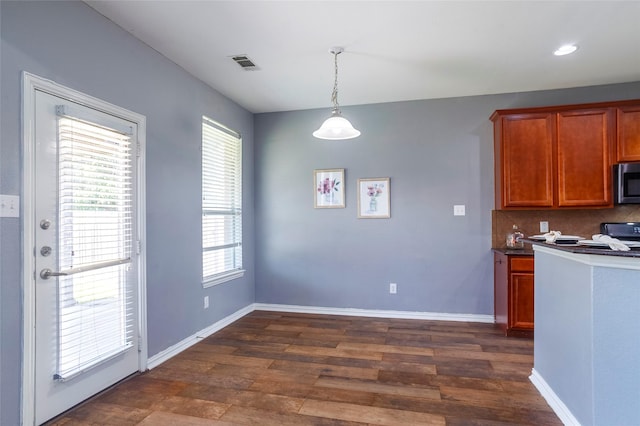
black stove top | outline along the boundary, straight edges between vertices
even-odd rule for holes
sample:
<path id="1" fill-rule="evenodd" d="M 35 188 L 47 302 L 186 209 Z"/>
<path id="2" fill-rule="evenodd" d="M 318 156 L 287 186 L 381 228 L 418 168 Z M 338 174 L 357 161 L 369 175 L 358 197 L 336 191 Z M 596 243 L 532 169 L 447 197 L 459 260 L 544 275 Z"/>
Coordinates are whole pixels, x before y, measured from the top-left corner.
<path id="1" fill-rule="evenodd" d="M 640 222 L 628 222 L 624 223 L 600 223 L 600 233 L 622 240 L 635 241 L 640 241 Z"/>

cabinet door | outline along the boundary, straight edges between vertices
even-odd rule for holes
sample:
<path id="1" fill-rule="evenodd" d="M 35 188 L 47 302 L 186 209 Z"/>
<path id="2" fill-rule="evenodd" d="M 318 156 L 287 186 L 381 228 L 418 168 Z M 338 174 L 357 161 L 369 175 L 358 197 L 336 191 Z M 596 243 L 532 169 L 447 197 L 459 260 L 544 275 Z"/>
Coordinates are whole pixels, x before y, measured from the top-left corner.
<path id="1" fill-rule="evenodd" d="M 640 106 L 634 106 L 632 107 L 620 107 L 616 109 L 617 115 L 617 162 L 627 162 L 640 161 Z"/>
<path id="2" fill-rule="evenodd" d="M 495 321 L 505 332 L 508 324 L 508 281 L 509 277 L 508 266 L 509 259 L 505 254 L 494 252 L 494 309 Z"/>
<path id="3" fill-rule="evenodd" d="M 553 206 L 553 170 L 555 123 L 555 114 L 547 113 L 537 113 L 535 114 L 523 114 L 503 116 L 496 124 L 500 125 L 500 144 L 499 151 L 501 158 L 501 164 L 495 164 L 500 168 L 501 176 L 497 177 L 501 182 L 501 208 L 518 207 L 528 207 L 549 208 Z"/>
<path id="4" fill-rule="evenodd" d="M 558 137 L 557 141 L 558 159 L 557 170 L 558 194 L 558 207 L 599 206 L 612 206 L 612 178 L 610 156 L 612 144 L 612 130 L 613 116 L 611 110 L 607 109 L 571 111 L 558 113 Z"/>
<path id="5" fill-rule="evenodd" d="M 509 321 L 509 328 L 515 328 L 533 330 L 534 326 L 534 273 L 512 273 L 510 278 L 510 289 L 511 299 Z"/>

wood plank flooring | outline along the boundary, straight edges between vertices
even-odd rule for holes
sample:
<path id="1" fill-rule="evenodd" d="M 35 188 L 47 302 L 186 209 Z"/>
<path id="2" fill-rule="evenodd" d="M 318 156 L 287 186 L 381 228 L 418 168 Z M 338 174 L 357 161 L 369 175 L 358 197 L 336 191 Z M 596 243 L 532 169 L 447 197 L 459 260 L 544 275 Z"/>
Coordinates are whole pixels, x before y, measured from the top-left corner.
<path id="1" fill-rule="evenodd" d="M 88 401 L 49 423 L 55 425 L 428 425 L 562 425 L 560 421 L 528 379 L 533 363 L 533 339 L 505 338 L 492 324 L 353 317 L 255 311 L 152 370 L 134 377 Z"/>

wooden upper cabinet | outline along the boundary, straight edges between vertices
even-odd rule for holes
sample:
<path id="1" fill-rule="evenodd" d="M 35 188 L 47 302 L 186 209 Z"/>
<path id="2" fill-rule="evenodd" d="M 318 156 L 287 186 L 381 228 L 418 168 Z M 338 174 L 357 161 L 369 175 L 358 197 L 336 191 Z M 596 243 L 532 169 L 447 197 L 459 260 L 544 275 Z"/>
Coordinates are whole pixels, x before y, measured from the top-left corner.
<path id="1" fill-rule="evenodd" d="M 616 107 L 617 127 L 617 138 L 616 142 L 617 150 L 617 162 L 636 162 L 640 161 L 640 105 L 634 106 Z"/>
<path id="2" fill-rule="evenodd" d="M 507 208 L 532 207 L 544 208 L 553 207 L 553 190 L 554 172 L 553 163 L 556 126 L 554 114 L 519 114 L 502 116 L 495 123 L 496 151 L 496 195 L 501 194 L 496 200 L 498 209 Z"/>
<path id="3" fill-rule="evenodd" d="M 612 164 L 626 161 L 640 161 L 640 99 L 635 100 L 494 111 L 491 119 L 494 123 L 494 129 L 496 209 L 613 208 Z"/>
<path id="4" fill-rule="evenodd" d="M 605 207 L 612 206 L 611 148 L 613 144 L 613 133 L 614 120 L 613 111 L 607 108 L 601 109 L 558 112 L 557 121 L 557 207 L 589 207 L 600 206 Z"/>

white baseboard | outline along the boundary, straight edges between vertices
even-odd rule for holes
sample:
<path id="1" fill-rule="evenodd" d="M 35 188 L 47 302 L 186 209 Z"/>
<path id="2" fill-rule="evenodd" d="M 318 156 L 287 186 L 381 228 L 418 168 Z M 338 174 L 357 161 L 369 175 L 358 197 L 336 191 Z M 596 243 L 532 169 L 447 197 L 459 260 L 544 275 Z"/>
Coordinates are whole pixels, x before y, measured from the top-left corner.
<path id="1" fill-rule="evenodd" d="M 564 424 L 570 426 L 580 426 L 580 422 L 576 419 L 568 408 L 550 387 L 540 374 L 534 368 L 529 378 L 534 385 L 547 402 L 552 409 Z"/>
<path id="2" fill-rule="evenodd" d="M 283 312 L 318 314 L 385 318 L 433 320 L 490 323 L 494 323 L 493 315 L 436 313 L 384 310 L 373 310 L 349 308 L 339 308 L 275 304 L 253 303 L 220 320 L 208 327 L 188 337 L 147 359 L 147 369 L 152 369 L 205 338 L 227 326 L 248 314 L 256 310 Z"/>
<path id="3" fill-rule="evenodd" d="M 154 368 L 207 337 L 227 326 L 253 311 L 253 304 L 245 307 L 226 317 L 207 327 L 149 358 L 147 362 L 147 368 L 150 369 Z"/>
<path id="4" fill-rule="evenodd" d="M 350 308 L 338 308 L 309 306 L 289 305 L 254 303 L 254 310 L 318 314 L 371 317 L 384 318 L 413 319 L 449 321 L 490 323 L 494 323 L 494 315 L 468 314 L 435 313 L 427 312 L 399 311 L 389 310 L 373 310 Z"/>

